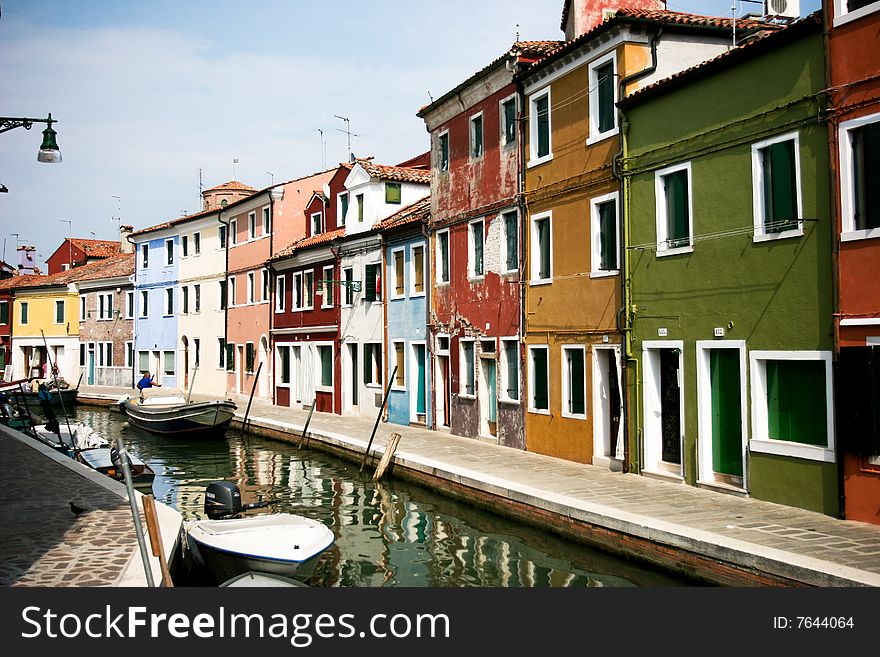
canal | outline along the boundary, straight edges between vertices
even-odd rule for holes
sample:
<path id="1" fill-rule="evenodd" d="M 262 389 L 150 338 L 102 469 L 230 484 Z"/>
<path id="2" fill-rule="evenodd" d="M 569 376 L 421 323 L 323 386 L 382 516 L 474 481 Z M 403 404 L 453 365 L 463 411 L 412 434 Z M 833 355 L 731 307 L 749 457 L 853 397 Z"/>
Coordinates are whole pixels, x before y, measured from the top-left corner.
<path id="1" fill-rule="evenodd" d="M 150 464 L 157 474 L 152 490 L 157 499 L 179 510 L 187 521 L 204 517 L 204 488 L 212 481 L 229 480 L 240 486 L 243 503 L 272 500 L 274 511 L 295 513 L 321 520 L 333 530 L 337 541 L 323 554 L 309 585 L 380 587 L 411 586 L 458 587 L 478 586 L 515 587 L 690 586 L 699 583 L 609 554 L 450 499 L 426 489 L 390 478 L 376 483 L 356 465 L 314 449 L 298 450 L 295 445 L 229 431 L 225 439 L 205 441 L 174 440 L 155 436 L 128 425 L 123 415 L 99 407 L 77 406 L 76 418 L 111 440 L 120 434 L 131 451 Z"/>

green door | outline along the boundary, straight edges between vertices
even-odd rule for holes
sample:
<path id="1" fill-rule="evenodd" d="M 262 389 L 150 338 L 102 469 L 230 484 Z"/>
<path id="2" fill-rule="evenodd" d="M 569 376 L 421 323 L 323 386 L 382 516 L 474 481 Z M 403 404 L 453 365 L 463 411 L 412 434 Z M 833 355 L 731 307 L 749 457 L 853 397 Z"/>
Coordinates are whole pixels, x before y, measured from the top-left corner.
<path id="1" fill-rule="evenodd" d="M 743 473 L 741 396 L 740 366 L 739 361 L 740 352 L 736 349 L 711 349 L 710 354 L 710 368 L 712 408 L 712 452 L 713 470 L 717 473 L 741 477 Z"/>
<path id="2" fill-rule="evenodd" d="M 497 423 L 497 417 L 496 360 L 485 359 L 487 382 L 488 422 L 493 423 Z"/>
<path id="3" fill-rule="evenodd" d="M 425 345 L 414 345 L 415 349 L 416 368 L 417 380 L 416 403 L 416 414 L 422 416 L 426 415 L 426 374 L 425 369 L 426 365 L 425 350 Z"/>
<path id="4" fill-rule="evenodd" d="M 94 347 L 90 344 L 88 354 L 88 373 L 87 382 L 90 386 L 95 384 L 95 354 Z"/>

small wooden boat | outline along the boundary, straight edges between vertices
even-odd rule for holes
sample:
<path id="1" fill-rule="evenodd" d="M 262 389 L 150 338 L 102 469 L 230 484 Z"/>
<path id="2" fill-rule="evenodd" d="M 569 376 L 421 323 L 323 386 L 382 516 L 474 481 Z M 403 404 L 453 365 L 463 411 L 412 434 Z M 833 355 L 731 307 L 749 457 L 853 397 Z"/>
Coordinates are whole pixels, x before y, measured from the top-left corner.
<path id="1" fill-rule="evenodd" d="M 120 400 L 119 405 L 125 413 L 130 424 L 150 432 L 163 435 L 185 435 L 189 437 L 203 437 L 222 436 L 228 428 L 237 407 L 231 400 L 187 401 L 186 397 L 178 392 L 151 392 L 140 397 L 132 397 Z"/>
<path id="2" fill-rule="evenodd" d="M 253 571 L 291 577 L 304 578 L 313 574 L 319 555 L 334 542 L 333 532 L 321 522 L 294 514 L 270 514 L 251 517 L 222 520 L 202 520 L 191 523 L 188 529 L 189 544 L 196 559 L 206 568 L 217 583 L 224 582 L 238 575 Z"/>
<path id="3" fill-rule="evenodd" d="M 85 449 L 76 453 L 76 460 L 106 475 L 118 480 L 123 480 L 123 472 L 112 461 L 111 448 L 108 446 Z M 151 491 L 156 472 L 147 464 L 133 454 L 129 454 L 133 488 L 144 491 Z"/>

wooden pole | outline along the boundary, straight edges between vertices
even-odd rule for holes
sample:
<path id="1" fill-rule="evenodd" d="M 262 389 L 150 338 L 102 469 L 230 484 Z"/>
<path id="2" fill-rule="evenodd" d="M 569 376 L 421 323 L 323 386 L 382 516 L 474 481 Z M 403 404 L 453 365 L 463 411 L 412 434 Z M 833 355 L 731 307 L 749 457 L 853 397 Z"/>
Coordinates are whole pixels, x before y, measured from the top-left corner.
<path id="1" fill-rule="evenodd" d="M 360 470 L 362 472 L 368 458 L 370 449 L 376 433 L 380 420 L 382 416 L 390 394 L 392 383 L 394 380 L 398 368 L 396 364 L 388 381 L 388 382 L 382 404 L 377 415 L 370 439 L 366 448 L 359 472 Z"/>
<path id="2" fill-rule="evenodd" d="M 243 439 L 251 405 L 259 379 L 259 375 L 263 365 L 261 361 L 255 376 L 246 411 L 241 427 L 240 435 Z"/>
<path id="3" fill-rule="evenodd" d="M 305 424 L 298 445 L 298 449 L 302 448 L 304 441 L 308 441 L 306 437 L 309 424 L 316 405 L 316 400 L 314 400 L 312 404 Z"/>
<path id="4" fill-rule="evenodd" d="M 50 354 L 50 350 L 43 329 L 40 330 L 44 346 L 46 350 L 47 361 L 49 364 L 49 368 L 52 374 L 62 411 L 68 430 L 72 450 L 75 447 L 74 444 L 73 434 L 63 400 L 62 392 L 58 385 L 58 381 L 57 377 L 56 368 L 52 361 Z M 65 441 L 61 440 L 62 444 Z"/>
<path id="5" fill-rule="evenodd" d="M 390 463 L 401 439 L 401 433 L 393 432 L 381 459 L 373 476 L 373 480 L 377 481 L 381 479 Z"/>
<path id="6" fill-rule="evenodd" d="M 159 558 L 162 577 L 162 585 L 166 587 L 173 587 L 173 584 L 165 554 L 160 532 L 158 517 L 155 505 L 155 501 L 153 495 L 143 495 L 142 500 L 147 528 L 150 540 L 153 555 Z"/>

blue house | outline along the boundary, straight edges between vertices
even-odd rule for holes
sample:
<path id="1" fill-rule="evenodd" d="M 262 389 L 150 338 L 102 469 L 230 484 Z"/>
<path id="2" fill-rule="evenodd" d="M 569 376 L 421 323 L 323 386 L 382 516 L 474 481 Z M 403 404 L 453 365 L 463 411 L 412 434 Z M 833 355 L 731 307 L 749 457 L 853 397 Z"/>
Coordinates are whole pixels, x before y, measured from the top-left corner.
<path id="1" fill-rule="evenodd" d="M 164 387 L 178 387 L 182 379 L 178 377 L 178 358 L 177 293 L 179 250 L 179 238 L 170 222 L 132 233 L 131 239 L 135 247 L 135 309 L 134 348 L 138 373 L 147 371 Z"/>
<path id="2" fill-rule="evenodd" d="M 432 413 L 429 392 L 431 388 L 427 333 L 426 329 L 430 283 L 428 241 L 424 231 L 430 211 L 430 197 L 428 196 L 387 218 L 376 226 L 382 235 L 386 302 L 386 323 L 385 346 L 387 372 L 392 381 L 387 410 L 388 422 L 404 425 L 416 424 L 430 426 Z"/>

